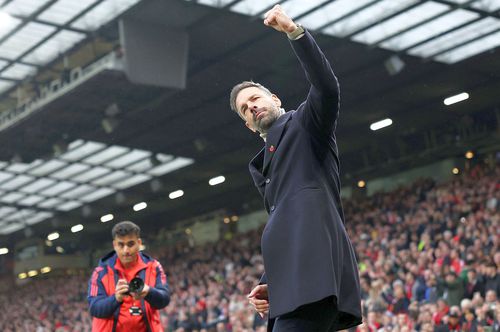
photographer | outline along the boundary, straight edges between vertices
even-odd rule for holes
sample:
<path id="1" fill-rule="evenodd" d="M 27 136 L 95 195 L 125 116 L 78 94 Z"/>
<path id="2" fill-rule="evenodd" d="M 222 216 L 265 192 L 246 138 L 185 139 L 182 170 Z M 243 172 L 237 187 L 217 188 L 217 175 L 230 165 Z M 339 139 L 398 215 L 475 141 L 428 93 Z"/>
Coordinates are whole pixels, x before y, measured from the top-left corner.
<path id="1" fill-rule="evenodd" d="M 92 331 L 105 331 L 122 332 L 126 331 L 155 332 L 163 331 L 160 320 L 159 310 L 167 306 L 170 300 L 170 293 L 163 269 L 159 262 L 144 254 L 139 251 L 142 244 L 139 226 L 129 221 L 124 221 L 115 225 L 112 230 L 112 234 L 114 251 L 102 258 L 93 273 L 89 281 L 88 294 L 89 310 L 93 318 Z"/>

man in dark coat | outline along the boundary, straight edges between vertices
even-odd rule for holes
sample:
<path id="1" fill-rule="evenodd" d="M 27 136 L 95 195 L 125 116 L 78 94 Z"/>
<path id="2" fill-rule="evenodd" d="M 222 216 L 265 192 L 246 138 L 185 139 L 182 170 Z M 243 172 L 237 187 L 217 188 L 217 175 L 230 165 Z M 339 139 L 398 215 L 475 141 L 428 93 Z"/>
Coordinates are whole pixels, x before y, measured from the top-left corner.
<path id="1" fill-rule="evenodd" d="M 265 146 L 250 163 L 250 172 L 259 191 L 263 197 L 269 219 L 263 233 L 261 242 L 265 271 L 260 284 L 252 290 L 249 296 L 250 302 L 262 316 L 269 311 L 270 320 L 268 329 L 274 331 L 334 331 L 355 326 L 361 323 L 360 289 L 356 257 L 345 228 L 340 195 L 339 162 L 335 131 L 339 110 L 339 87 L 335 76 L 328 61 L 310 34 L 285 14 L 279 4 L 266 13 L 264 24 L 286 34 L 311 86 L 307 98 L 295 111 L 285 112 L 281 107 L 281 100 L 260 84 L 248 81 L 240 83 L 232 89 L 230 99 L 231 108 L 241 116 L 249 129 L 260 134 L 265 141 Z"/>

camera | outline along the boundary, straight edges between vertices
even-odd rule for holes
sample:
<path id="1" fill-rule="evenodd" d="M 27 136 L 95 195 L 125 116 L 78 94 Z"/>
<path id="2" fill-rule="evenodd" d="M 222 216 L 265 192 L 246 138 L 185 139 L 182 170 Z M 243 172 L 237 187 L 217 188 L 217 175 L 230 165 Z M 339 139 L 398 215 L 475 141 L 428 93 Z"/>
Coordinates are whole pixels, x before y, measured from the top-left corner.
<path id="1" fill-rule="evenodd" d="M 137 277 L 136 277 L 132 279 L 129 284 L 129 291 L 124 294 L 126 295 L 130 295 L 130 293 L 141 293 L 144 287 L 144 282 L 141 278 Z"/>

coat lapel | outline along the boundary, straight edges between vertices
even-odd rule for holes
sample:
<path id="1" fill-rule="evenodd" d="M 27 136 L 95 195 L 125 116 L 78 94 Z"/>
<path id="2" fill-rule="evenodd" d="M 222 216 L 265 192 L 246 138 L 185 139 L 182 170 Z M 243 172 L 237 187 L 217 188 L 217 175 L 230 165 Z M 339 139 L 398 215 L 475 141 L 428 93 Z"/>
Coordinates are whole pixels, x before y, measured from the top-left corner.
<path id="1" fill-rule="evenodd" d="M 262 170 L 264 158 L 264 148 L 250 161 L 249 165 L 249 169 L 253 180 L 261 195 L 265 194 L 264 193 L 264 185 L 265 179 L 262 173 Z"/>
<path id="2" fill-rule="evenodd" d="M 271 161 L 276 153 L 277 148 L 280 141 L 285 130 L 287 124 L 290 119 L 293 112 L 288 112 L 278 118 L 268 131 L 266 138 L 266 142 L 264 152 L 264 162 L 262 170 L 262 174 L 266 174 L 269 167 Z"/>

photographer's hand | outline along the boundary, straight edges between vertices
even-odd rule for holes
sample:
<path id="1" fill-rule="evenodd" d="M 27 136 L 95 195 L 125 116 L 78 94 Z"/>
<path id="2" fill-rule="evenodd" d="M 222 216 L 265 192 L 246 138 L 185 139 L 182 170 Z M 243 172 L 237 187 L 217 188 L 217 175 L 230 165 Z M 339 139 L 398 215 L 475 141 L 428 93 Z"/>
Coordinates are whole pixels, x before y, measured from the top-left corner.
<path id="1" fill-rule="evenodd" d="M 122 303 L 126 294 L 129 290 L 129 286 L 126 280 L 124 279 L 119 279 L 115 289 L 115 296 L 116 300 L 120 303 Z"/>
<path id="2" fill-rule="evenodd" d="M 130 293 L 133 295 L 134 299 L 139 300 L 144 298 L 149 292 L 150 287 L 146 284 L 145 284 L 142 291 L 139 293 Z"/>

